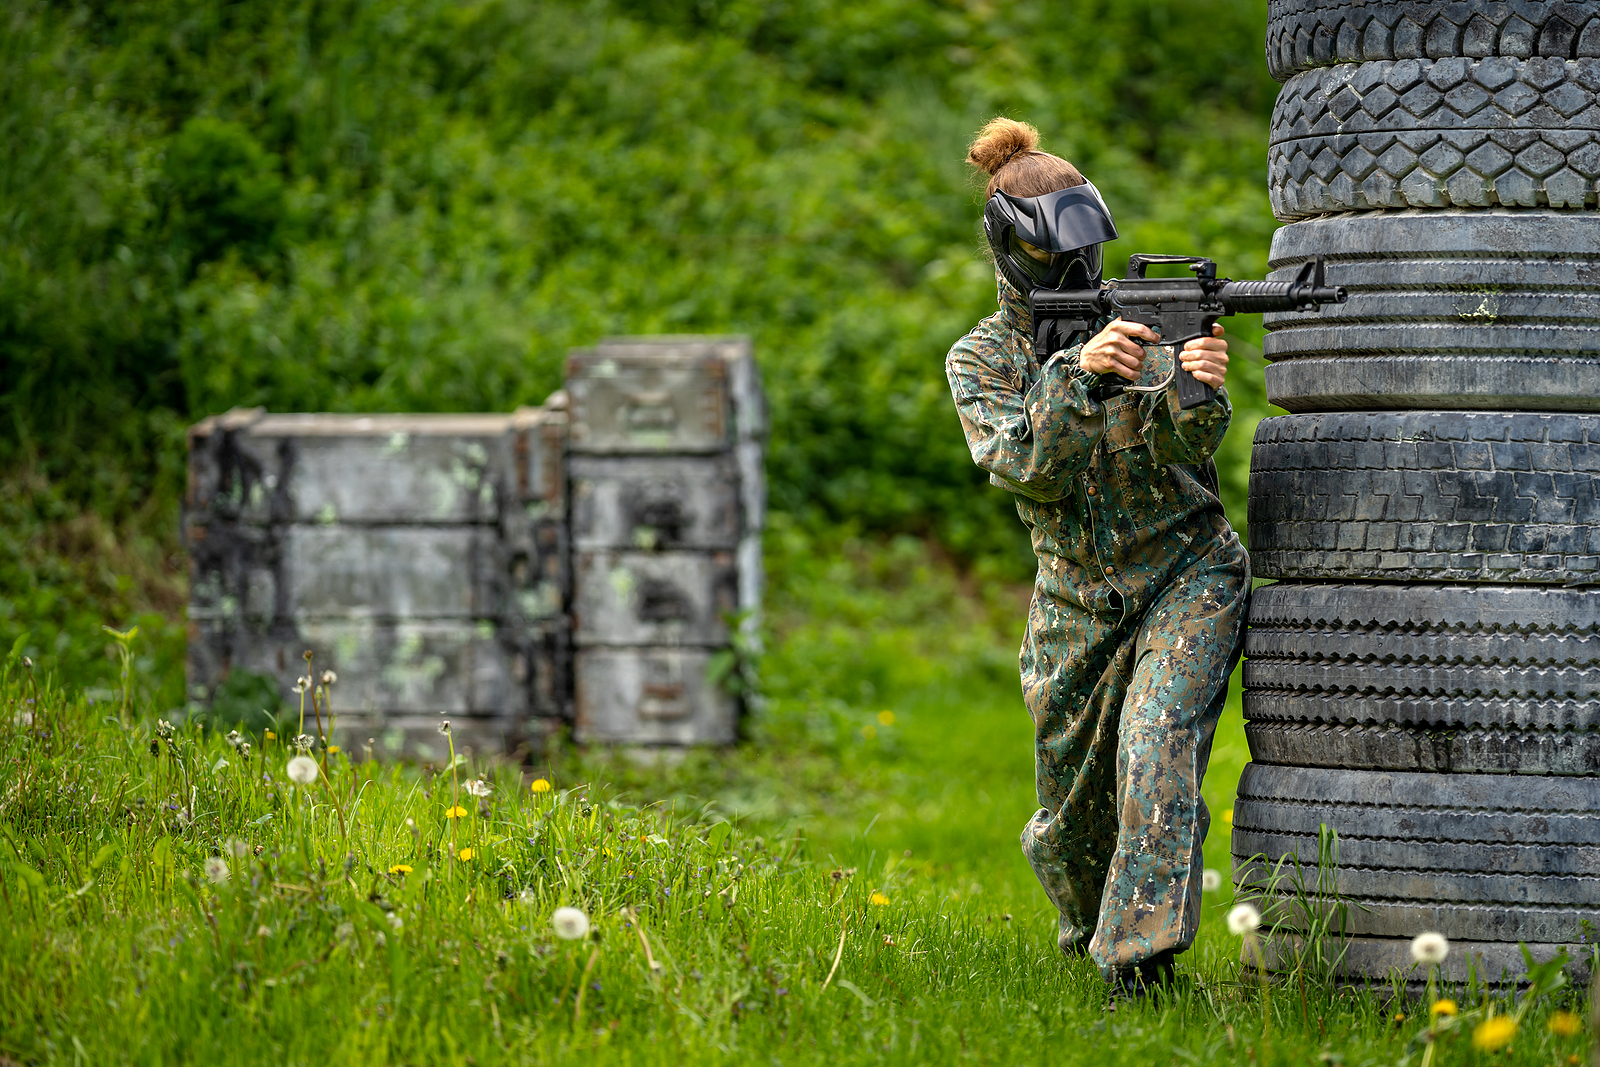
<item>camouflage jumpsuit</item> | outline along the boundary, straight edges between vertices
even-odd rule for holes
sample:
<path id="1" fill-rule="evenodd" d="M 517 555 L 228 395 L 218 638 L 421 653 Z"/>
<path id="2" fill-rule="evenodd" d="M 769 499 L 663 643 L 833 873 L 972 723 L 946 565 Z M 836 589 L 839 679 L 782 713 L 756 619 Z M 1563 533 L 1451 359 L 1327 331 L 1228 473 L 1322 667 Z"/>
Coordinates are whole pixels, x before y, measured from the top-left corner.
<path id="1" fill-rule="evenodd" d="M 1060 915 L 1060 945 L 1070 953 L 1085 948 L 1108 979 L 1160 953 L 1185 951 L 1197 932 L 1203 841 L 1210 821 L 1199 791 L 1237 650 L 1250 580 L 1248 558 L 1216 499 L 1183 464 L 1205 463 L 1222 440 L 1232 412 L 1224 390 L 1211 403 L 1180 412 L 1175 394 L 1124 394 L 1101 404 L 1089 398 L 1094 378 L 1079 367 L 1077 346 L 1037 365 L 1026 301 L 1002 279 L 999 310 L 955 345 L 947 358 L 947 374 L 973 459 L 997 485 L 1012 491 L 1037 553 L 1038 571 L 1020 663 L 1024 699 L 1035 723 L 1038 811 L 1021 834 L 1023 850 Z M 1171 368 L 1172 349 L 1149 346 L 1144 381 L 1161 381 Z"/>

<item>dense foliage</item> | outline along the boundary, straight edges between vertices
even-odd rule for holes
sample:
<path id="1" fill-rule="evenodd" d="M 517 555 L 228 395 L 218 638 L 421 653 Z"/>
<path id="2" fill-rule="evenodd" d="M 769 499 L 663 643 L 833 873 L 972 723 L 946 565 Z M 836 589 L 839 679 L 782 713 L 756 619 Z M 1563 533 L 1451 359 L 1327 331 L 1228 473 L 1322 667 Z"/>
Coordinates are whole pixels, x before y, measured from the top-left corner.
<path id="1" fill-rule="evenodd" d="M 1115 251 L 1208 251 L 1235 277 L 1261 272 L 1272 224 L 1264 191 L 1265 123 L 1274 90 L 1260 57 L 1264 12 L 1255 0 L 1061 0 L 1050 2 L 529 0 L 254 3 L 148 0 L 110 5 L 10 4 L 0 48 L 0 213 L 0 642 L 32 627 L 32 646 L 69 654 L 69 637 L 152 610 L 173 616 L 183 599 L 176 526 L 187 422 L 239 404 L 282 410 L 500 410 L 540 401 L 559 383 L 564 352 L 603 335 L 644 332 L 745 332 L 754 335 L 776 418 L 770 465 L 774 506 L 801 519 L 930 536 L 993 572 L 1025 577 L 1032 561 L 1006 495 L 987 488 L 967 457 L 942 376 L 942 353 L 994 304 L 993 274 L 978 252 L 976 195 L 961 158 L 972 130 L 997 111 L 1031 119 L 1107 193 L 1126 234 Z M 1238 520 L 1250 421 L 1262 412 L 1258 370 L 1233 387 L 1243 415 L 1224 472 Z"/>

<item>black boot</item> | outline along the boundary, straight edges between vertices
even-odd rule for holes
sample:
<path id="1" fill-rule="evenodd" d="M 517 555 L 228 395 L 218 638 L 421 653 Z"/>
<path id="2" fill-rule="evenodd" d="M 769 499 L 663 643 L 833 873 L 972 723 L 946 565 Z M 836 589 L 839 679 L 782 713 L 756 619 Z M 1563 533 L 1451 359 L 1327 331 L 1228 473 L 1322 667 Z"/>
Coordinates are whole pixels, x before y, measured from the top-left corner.
<path id="1" fill-rule="evenodd" d="M 1139 1000 L 1165 992 L 1172 987 L 1175 975 L 1174 954 L 1171 950 L 1165 950 L 1146 960 L 1119 968 L 1109 984 L 1109 996 L 1108 1009 L 1114 1011 L 1123 1003 Z"/>

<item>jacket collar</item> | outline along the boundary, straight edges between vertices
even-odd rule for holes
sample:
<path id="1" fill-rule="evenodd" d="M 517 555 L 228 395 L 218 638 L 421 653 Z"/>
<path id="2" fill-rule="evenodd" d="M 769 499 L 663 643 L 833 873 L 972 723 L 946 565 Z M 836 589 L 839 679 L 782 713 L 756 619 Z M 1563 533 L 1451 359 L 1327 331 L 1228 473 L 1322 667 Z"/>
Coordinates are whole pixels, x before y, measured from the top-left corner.
<path id="1" fill-rule="evenodd" d="M 996 274 L 1001 321 L 1007 328 L 1019 332 L 1031 343 L 1033 336 L 1033 326 L 1027 298 L 1006 280 L 997 269 Z"/>

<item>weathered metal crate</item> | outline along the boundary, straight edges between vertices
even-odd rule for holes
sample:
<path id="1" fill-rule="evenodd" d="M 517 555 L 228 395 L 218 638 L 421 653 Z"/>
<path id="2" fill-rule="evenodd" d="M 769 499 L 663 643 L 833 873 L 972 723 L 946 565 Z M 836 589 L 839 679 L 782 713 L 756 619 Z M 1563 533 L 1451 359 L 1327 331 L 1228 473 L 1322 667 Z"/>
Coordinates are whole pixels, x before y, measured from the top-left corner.
<path id="1" fill-rule="evenodd" d="M 764 403 L 748 341 L 738 338 L 670 337 L 613 339 L 569 357 L 567 383 L 571 421 L 569 452 L 574 556 L 575 732 L 578 739 L 653 745 L 728 741 L 737 735 L 740 700 L 706 675 L 713 656 L 733 643 L 735 623 L 755 632 L 763 582 L 760 539 L 765 505 L 763 450 L 766 427 Z"/>
<path id="2" fill-rule="evenodd" d="M 568 386 L 544 407 L 503 415 L 270 415 L 259 409 L 230 411 L 192 427 L 184 525 L 191 561 L 189 680 L 194 699 L 205 702 L 234 671 L 267 676 L 289 702 L 307 648 L 315 653 L 315 670 L 335 669 L 339 742 L 383 754 L 435 759 L 444 752 L 437 721 L 450 718 L 458 748 L 534 748 L 561 721 L 574 721 L 578 739 L 656 744 L 727 741 L 735 735 L 740 704 L 706 676 L 714 657 L 733 643 L 732 619 L 753 630 L 761 593 L 764 408 L 747 340 L 691 337 L 608 341 L 570 358 Z"/>
<path id="3" fill-rule="evenodd" d="M 458 721 L 457 740 L 506 748 L 534 741 L 564 713 L 569 685 L 564 618 L 567 589 L 563 413 L 529 409 L 508 415 L 272 415 L 241 410 L 206 420 L 190 431 L 190 480 L 184 519 L 191 560 L 189 682 L 201 701 L 232 671 L 245 670 L 273 678 L 287 700 L 307 649 L 340 676 L 334 692 L 341 732 L 382 734 L 408 755 L 428 756 L 419 722 Z"/>

